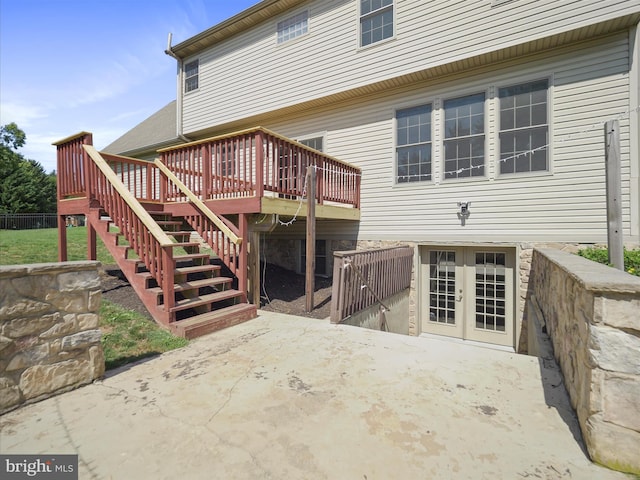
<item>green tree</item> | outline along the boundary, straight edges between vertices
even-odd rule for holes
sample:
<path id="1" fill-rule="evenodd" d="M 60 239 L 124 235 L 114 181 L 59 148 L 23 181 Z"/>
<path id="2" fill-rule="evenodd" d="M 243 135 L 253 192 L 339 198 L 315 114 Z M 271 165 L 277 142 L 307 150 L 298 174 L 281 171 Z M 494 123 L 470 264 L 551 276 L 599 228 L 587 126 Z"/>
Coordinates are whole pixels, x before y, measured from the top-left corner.
<path id="1" fill-rule="evenodd" d="M 24 132 L 18 128 L 17 124 L 12 122 L 4 126 L 0 127 L 0 144 L 4 147 L 11 148 L 14 150 L 23 147 L 26 142 L 26 136 Z"/>
<path id="2" fill-rule="evenodd" d="M 26 159 L 15 150 L 25 145 L 26 141 L 26 135 L 14 122 L 0 127 L 0 213 L 52 213 L 56 211 L 56 181 L 55 174 L 47 174 L 37 161 Z"/>

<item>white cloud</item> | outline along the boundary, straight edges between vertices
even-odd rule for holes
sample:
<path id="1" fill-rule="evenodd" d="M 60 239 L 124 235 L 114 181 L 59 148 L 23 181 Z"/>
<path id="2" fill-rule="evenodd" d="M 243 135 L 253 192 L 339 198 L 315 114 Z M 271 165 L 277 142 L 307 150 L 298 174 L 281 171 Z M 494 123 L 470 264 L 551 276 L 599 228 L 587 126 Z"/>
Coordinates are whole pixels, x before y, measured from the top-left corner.
<path id="1" fill-rule="evenodd" d="M 0 106 L 0 122 L 4 125 L 14 122 L 23 130 L 33 124 L 35 120 L 47 117 L 47 113 L 40 105 L 32 105 L 21 103 L 2 103 Z"/>
<path id="2" fill-rule="evenodd" d="M 256 1 L 216 2 L 189 0 L 150 2 L 98 2 L 80 16 L 85 20 L 74 28 L 62 27 L 57 17 L 84 3 L 79 0 L 66 0 L 53 8 L 44 8 L 45 1 L 36 9 L 26 8 L 21 2 L 11 3 L 13 9 L 3 11 L 1 37 L 0 124 L 14 122 L 27 134 L 27 143 L 20 153 L 41 163 L 47 172 L 56 169 L 56 152 L 51 143 L 83 130 L 94 132 L 96 148 L 103 148 L 174 98 L 176 85 L 176 61 L 165 54 L 168 33 L 172 31 L 175 45 L 227 18 Z M 18 26 L 28 19 L 31 24 L 41 26 L 27 32 Z M 131 16 L 121 21 L 110 21 L 123 15 L 126 4 Z"/>
<path id="3" fill-rule="evenodd" d="M 48 173 L 56 169 L 56 147 L 52 145 L 52 143 L 72 134 L 73 133 L 61 134 L 50 134 L 46 135 L 38 134 L 30 134 L 26 132 L 27 138 L 26 145 L 19 151 L 25 158 L 35 160 L 41 164 L 46 172 Z"/>

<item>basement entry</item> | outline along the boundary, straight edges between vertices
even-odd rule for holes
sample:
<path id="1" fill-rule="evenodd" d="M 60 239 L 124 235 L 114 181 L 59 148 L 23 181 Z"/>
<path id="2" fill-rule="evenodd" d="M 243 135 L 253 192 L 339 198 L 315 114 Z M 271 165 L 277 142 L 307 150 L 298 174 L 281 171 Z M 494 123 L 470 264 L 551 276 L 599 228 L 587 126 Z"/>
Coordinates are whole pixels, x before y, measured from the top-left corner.
<path id="1" fill-rule="evenodd" d="M 421 296 L 422 326 L 422 333 L 440 335 L 510 347 L 514 347 L 514 279 L 515 249 L 482 247 L 430 247 L 421 248 L 421 268 L 422 292 Z"/>

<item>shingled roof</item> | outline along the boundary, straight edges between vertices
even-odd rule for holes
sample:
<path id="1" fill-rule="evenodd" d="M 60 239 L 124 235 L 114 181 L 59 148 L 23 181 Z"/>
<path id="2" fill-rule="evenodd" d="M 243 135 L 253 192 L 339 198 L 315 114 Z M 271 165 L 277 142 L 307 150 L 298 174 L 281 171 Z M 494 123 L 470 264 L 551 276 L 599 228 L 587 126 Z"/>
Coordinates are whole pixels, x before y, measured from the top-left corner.
<path id="1" fill-rule="evenodd" d="M 131 156 L 137 156 L 155 152 L 157 149 L 178 144 L 183 142 L 178 138 L 176 125 L 177 120 L 176 101 L 174 100 L 117 139 L 102 150 L 107 153 Z"/>

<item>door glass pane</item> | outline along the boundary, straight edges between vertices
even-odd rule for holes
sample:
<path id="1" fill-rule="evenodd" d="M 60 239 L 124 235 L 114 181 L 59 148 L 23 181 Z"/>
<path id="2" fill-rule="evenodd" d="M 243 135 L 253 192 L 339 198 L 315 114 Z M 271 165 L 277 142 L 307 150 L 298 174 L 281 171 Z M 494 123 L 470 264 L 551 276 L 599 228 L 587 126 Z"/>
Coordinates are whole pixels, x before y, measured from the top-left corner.
<path id="1" fill-rule="evenodd" d="M 477 252 L 475 256 L 475 286 L 476 296 L 475 309 L 476 329 L 504 332 L 506 327 L 506 296 L 505 257 L 504 253 L 482 252 Z"/>
<path id="2" fill-rule="evenodd" d="M 454 251 L 430 251 L 430 269 L 429 273 L 430 289 L 430 310 L 429 321 L 442 324 L 455 324 L 455 309 L 456 305 L 455 296 L 456 292 L 455 275 L 456 260 Z"/>

